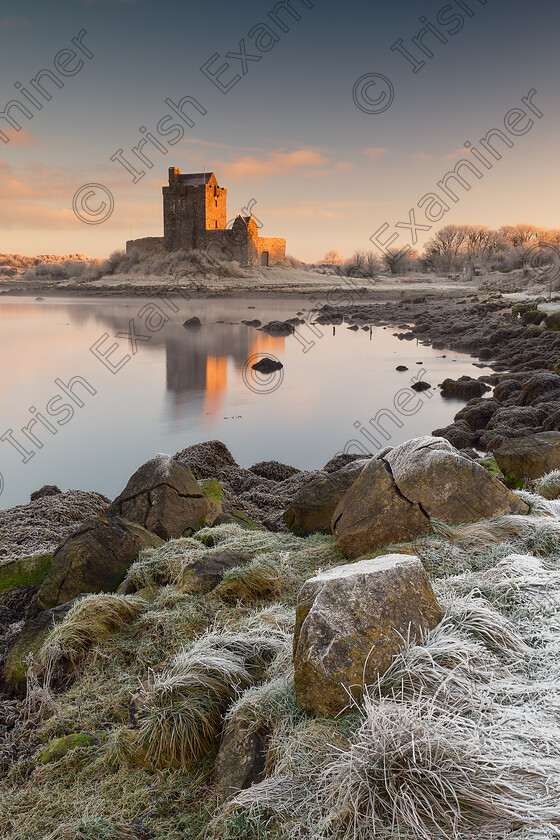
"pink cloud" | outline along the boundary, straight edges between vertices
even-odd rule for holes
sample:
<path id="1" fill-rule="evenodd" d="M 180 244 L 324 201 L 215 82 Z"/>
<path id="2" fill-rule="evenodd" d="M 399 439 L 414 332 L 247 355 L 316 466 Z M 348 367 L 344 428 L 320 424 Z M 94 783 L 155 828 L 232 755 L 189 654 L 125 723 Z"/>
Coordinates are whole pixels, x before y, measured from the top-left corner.
<path id="1" fill-rule="evenodd" d="M 453 160 L 458 159 L 462 157 L 470 151 L 464 147 L 459 149 L 458 149 L 445 156 L 445 160 Z"/>
<path id="2" fill-rule="evenodd" d="M 35 135 L 34 135 L 25 128 L 23 128 L 18 131 L 11 127 L 6 127 L 1 130 L 8 136 L 11 147 L 38 146 L 38 141 Z"/>
<path id="3" fill-rule="evenodd" d="M 431 156 L 420 152 L 408 156 L 409 159 L 430 160 L 431 160 Z"/>
<path id="4" fill-rule="evenodd" d="M 218 171 L 223 181 L 256 180 L 289 174 L 295 171 L 304 173 L 330 163 L 330 159 L 314 149 L 305 148 L 291 152 L 280 150 L 269 153 L 263 158 L 258 158 L 253 155 L 247 155 L 236 158 L 233 162 L 221 161 L 214 161 L 213 166 L 214 171 Z"/>
<path id="5" fill-rule="evenodd" d="M 371 147 L 362 149 L 362 154 L 366 156 L 372 160 L 376 160 L 380 157 L 388 153 L 390 149 L 381 147 Z"/>

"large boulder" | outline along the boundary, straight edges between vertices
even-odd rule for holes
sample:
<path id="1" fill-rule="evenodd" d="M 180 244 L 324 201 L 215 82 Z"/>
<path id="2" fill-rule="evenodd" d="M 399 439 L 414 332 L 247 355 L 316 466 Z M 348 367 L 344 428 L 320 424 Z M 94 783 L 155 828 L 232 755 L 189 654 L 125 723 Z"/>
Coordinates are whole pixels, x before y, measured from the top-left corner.
<path id="1" fill-rule="evenodd" d="M 442 613 L 427 576 L 418 557 L 401 554 L 391 554 L 338 567 L 317 575 L 305 583 L 298 596 L 294 642 L 295 689 L 298 703 L 308 711 L 322 715 L 335 716 L 350 705 L 351 699 L 360 700 L 364 685 L 374 684 L 390 665 L 393 657 L 402 649 L 408 638 L 413 639 L 436 626 L 441 619 Z"/>
<path id="2" fill-rule="evenodd" d="M 547 371 L 541 371 L 534 374 L 523 383 L 522 390 L 521 404 L 524 406 L 534 406 L 540 403 L 560 399 L 560 377 L 555 373 Z"/>
<path id="3" fill-rule="evenodd" d="M 461 455 L 446 439 L 429 436 L 410 440 L 395 448 L 385 456 L 398 490 L 409 502 L 418 505 L 426 516 L 450 524 L 476 521 L 504 514 L 528 514 L 529 507 L 497 479 L 477 463 Z"/>
<path id="4" fill-rule="evenodd" d="M 28 659 L 36 657 L 43 643 L 54 626 L 63 620 L 70 610 L 72 603 L 64 603 L 52 609 L 45 610 L 24 625 L 15 642 L 11 647 L 7 654 L 0 686 L 11 694 L 23 695 L 26 691 Z"/>
<path id="5" fill-rule="evenodd" d="M 431 529 L 429 519 L 419 506 L 406 498 L 399 492 L 385 460 L 374 457 L 364 468 L 340 501 L 333 514 L 331 526 L 338 543 L 344 553 L 353 559 L 374 550 L 396 542 L 407 541 L 429 533 Z"/>
<path id="6" fill-rule="evenodd" d="M 536 479 L 555 469 L 560 469 L 560 431 L 546 431 L 526 436 L 504 440 L 493 452 L 494 456 L 499 467 L 508 480 L 521 483 L 526 479 Z"/>
<path id="7" fill-rule="evenodd" d="M 490 386 L 478 380 L 468 376 L 461 376 L 457 381 L 447 377 L 441 384 L 441 395 L 444 397 L 465 399 L 469 400 L 473 398 L 480 397 L 487 391 L 490 390 Z"/>
<path id="8" fill-rule="evenodd" d="M 113 516 L 119 516 L 128 521 L 136 523 L 166 540 L 179 537 L 186 533 L 192 533 L 205 524 L 209 506 L 207 495 L 197 482 L 189 468 L 175 460 L 171 456 L 160 454 L 140 467 L 130 479 L 125 489 L 110 506 L 108 513 Z"/>
<path id="9" fill-rule="evenodd" d="M 45 609 L 66 603 L 80 594 L 115 591 L 124 578 L 129 567 L 136 559 L 141 549 L 161 545 L 164 541 L 139 525 L 117 518 L 93 520 L 71 535 L 54 553 L 51 567 L 39 590 L 37 602 L 40 609 Z"/>
<path id="10" fill-rule="evenodd" d="M 318 531 L 330 532 L 332 517 L 339 503 L 359 476 L 362 470 L 363 462 L 356 462 L 360 465 L 354 470 L 352 462 L 345 468 L 317 479 L 302 487 L 295 495 L 290 505 L 283 514 L 285 524 L 296 534 L 302 536 Z"/>

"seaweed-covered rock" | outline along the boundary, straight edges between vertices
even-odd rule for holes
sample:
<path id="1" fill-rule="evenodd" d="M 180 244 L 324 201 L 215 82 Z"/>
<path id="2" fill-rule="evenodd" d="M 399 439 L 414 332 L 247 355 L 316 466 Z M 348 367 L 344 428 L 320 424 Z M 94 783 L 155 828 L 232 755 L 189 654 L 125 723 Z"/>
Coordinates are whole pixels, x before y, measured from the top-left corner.
<path id="1" fill-rule="evenodd" d="M 500 469 L 508 480 L 521 483 L 526 479 L 537 479 L 553 470 L 560 469 L 560 431 L 549 431 L 534 434 L 529 436 L 513 438 L 505 440 L 492 452 Z"/>
<path id="2" fill-rule="evenodd" d="M 209 506 L 208 496 L 197 482 L 189 468 L 167 455 L 158 455 L 140 467 L 130 479 L 123 491 L 111 505 L 108 512 L 110 516 L 119 516 L 128 521 L 137 523 L 147 530 L 165 539 L 176 538 L 188 532 L 192 533 L 205 524 Z"/>
<path id="3" fill-rule="evenodd" d="M 143 548 L 159 546 L 164 541 L 137 524 L 116 518 L 95 520 L 84 526 L 68 538 L 54 553 L 51 567 L 39 590 L 37 602 L 40 609 L 45 609 L 66 603 L 80 594 L 115 591 L 125 576 L 127 570 Z"/>
<path id="4" fill-rule="evenodd" d="M 481 397 L 485 392 L 490 390 L 489 386 L 483 382 L 468 376 L 462 376 L 457 381 L 447 377 L 441 384 L 441 395 L 444 397 L 454 397 L 469 400 L 476 397 Z"/>
<path id="5" fill-rule="evenodd" d="M 277 482 L 282 481 L 301 472 L 298 468 L 273 460 L 259 462 L 250 467 L 249 470 L 256 475 Z"/>
<path id="6" fill-rule="evenodd" d="M 442 613 L 427 576 L 418 557 L 401 554 L 391 554 L 338 567 L 317 575 L 304 583 L 298 597 L 294 643 L 295 690 L 298 703 L 307 710 L 320 715 L 334 716 L 348 707 L 352 700 L 360 700 L 364 685 L 374 684 L 390 665 L 393 657 L 401 650 L 407 638 L 413 639 L 436 626 L 441 619 Z"/>
<path id="7" fill-rule="evenodd" d="M 339 503 L 356 480 L 362 471 L 361 461 L 357 469 L 351 463 L 345 468 L 317 479 L 302 487 L 295 495 L 290 505 L 284 513 L 284 520 L 289 529 L 298 535 L 303 536 L 318 531 L 330 532 L 333 515 Z"/>
<path id="8" fill-rule="evenodd" d="M 174 459 L 190 468 L 198 480 L 219 477 L 223 467 L 234 467 L 238 466 L 230 451 L 221 441 L 214 440 L 191 445 L 185 449 L 175 454 Z"/>

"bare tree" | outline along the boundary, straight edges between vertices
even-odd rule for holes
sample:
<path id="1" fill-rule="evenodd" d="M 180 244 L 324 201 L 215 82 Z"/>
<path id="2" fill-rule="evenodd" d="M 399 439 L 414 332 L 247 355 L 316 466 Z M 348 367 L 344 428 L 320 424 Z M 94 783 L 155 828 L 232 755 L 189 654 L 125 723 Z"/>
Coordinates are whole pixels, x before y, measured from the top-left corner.
<path id="1" fill-rule="evenodd" d="M 326 253 L 321 262 L 325 264 L 336 265 L 340 265 L 344 262 L 342 256 L 338 250 L 333 249 Z"/>

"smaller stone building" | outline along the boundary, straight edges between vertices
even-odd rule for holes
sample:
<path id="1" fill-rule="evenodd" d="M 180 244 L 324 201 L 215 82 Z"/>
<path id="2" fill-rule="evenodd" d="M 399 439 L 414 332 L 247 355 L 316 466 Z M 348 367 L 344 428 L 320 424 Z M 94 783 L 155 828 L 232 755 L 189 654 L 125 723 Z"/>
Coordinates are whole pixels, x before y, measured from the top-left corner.
<path id="1" fill-rule="evenodd" d="M 163 189 L 164 236 L 132 240 L 126 243 L 127 253 L 134 247 L 146 254 L 163 247 L 168 251 L 201 249 L 207 251 L 213 258 L 236 260 L 245 265 L 270 265 L 284 260 L 286 241 L 282 238 L 260 237 L 257 222 L 253 216 L 237 216 L 232 225 L 228 227 L 226 208 L 227 189 L 219 185 L 213 172 L 184 174 L 172 166 L 169 170 L 169 183 Z"/>

